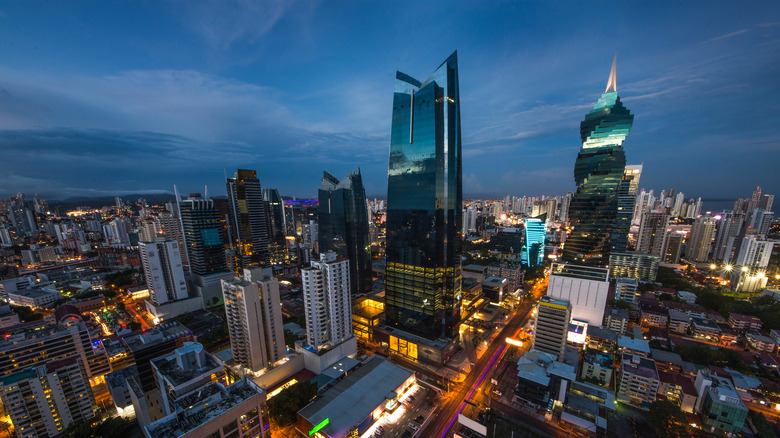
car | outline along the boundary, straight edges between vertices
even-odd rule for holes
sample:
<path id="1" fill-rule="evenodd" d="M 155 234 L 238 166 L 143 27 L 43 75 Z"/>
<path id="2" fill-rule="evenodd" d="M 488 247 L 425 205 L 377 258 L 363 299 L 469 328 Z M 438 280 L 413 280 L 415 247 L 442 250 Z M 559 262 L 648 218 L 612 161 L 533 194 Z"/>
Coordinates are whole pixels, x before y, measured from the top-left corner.
<path id="1" fill-rule="evenodd" d="M 409 426 L 411 429 L 416 431 L 418 428 L 418 426 L 412 422 L 411 423 L 410 421 Z"/>
<path id="2" fill-rule="evenodd" d="M 416 400 L 415 399 L 414 396 L 411 395 L 407 398 L 412 401 Z"/>
<path id="3" fill-rule="evenodd" d="M 417 423 L 422 423 L 424 420 L 424 416 L 420 415 L 417 417 L 416 417 L 414 421 L 419 422 Z"/>

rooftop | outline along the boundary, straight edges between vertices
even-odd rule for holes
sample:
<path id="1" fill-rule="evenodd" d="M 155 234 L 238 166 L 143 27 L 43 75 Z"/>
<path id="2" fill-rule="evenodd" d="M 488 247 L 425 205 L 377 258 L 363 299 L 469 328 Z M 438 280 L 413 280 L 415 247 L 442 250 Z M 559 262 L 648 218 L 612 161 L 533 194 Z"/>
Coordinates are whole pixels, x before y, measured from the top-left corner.
<path id="1" fill-rule="evenodd" d="M 151 438 L 177 438 L 213 420 L 229 410 L 254 397 L 262 395 L 264 400 L 264 393 L 262 389 L 250 380 L 244 378 L 227 387 L 225 387 L 218 383 L 212 383 L 182 397 L 177 403 L 177 412 L 146 426 L 146 431 Z"/>
<path id="2" fill-rule="evenodd" d="M 551 269 L 551 275 L 561 276 L 581 279 L 603 281 L 608 281 L 609 273 L 609 269 L 593 266 L 570 264 L 572 263 L 553 263 Z"/>
<path id="3" fill-rule="evenodd" d="M 659 377 L 655 362 L 654 360 L 642 357 L 624 353 L 621 360 L 623 372 L 628 372 L 637 376 L 659 380 Z"/>
<path id="4" fill-rule="evenodd" d="M 183 346 L 164 356 L 156 358 L 151 361 L 153 367 L 157 369 L 159 373 L 175 387 L 180 385 L 205 374 L 210 375 L 224 370 L 224 368 L 212 355 L 206 352 L 201 344 L 193 342 L 185 342 Z"/>
<path id="5" fill-rule="evenodd" d="M 518 361 L 518 377 L 537 383 L 544 386 L 549 385 L 551 375 L 557 376 L 567 380 L 572 381 L 576 379 L 575 369 L 573 366 L 557 361 L 557 356 L 537 350 L 531 349 L 523 356 Z"/>
<path id="6" fill-rule="evenodd" d="M 144 349 L 164 341 L 177 338 L 184 335 L 193 334 L 188 328 L 176 321 L 173 321 L 160 324 L 151 329 L 142 331 L 141 333 L 135 333 L 123 338 L 124 341 L 131 350 L 137 350 Z"/>
<path id="7" fill-rule="evenodd" d="M 662 362 L 674 364 L 682 366 L 683 362 L 682 358 L 679 354 L 668 351 L 657 349 L 651 349 L 651 354 L 653 359 L 657 361 Z"/>
<path id="8" fill-rule="evenodd" d="M 29 298 L 37 298 L 53 294 L 58 294 L 60 293 L 56 290 L 45 288 L 32 288 L 28 289 L 22 289 L 10 292 L 8 292 L 8 295 L 14 295 L 21 296 Z"/>
<path id="9" fill-rule="evenodd" d="M 620 336 L 618 339 L 618 347 L 636 351 L 648 354 L 650 353 L 649 343 L 643 339 L 635 339 L 625 336 Z"/>
<path id="10" fill-rule="evenodd" d="M 720 326 L 712 320 L 704 318 L 692 317 L 691 319 L 691 323 L 694 328 L 700 328 L 720 332 Z"/>
<path id="11" fill-rule="evenodd" d="M 305 419 L 312 424 L 318 424 L 329 417 L 329 422 L 322 430 L 323 434 L 329 436 L 338 436 L 345 435 L 347 431 L 365 419 L 379 406 L 383 405 L 387 397 L 392 394 L 410 378 L 415 373 L 390 362 L 378 356 L 373 356 L 359 367 L 298 412 Z"/>

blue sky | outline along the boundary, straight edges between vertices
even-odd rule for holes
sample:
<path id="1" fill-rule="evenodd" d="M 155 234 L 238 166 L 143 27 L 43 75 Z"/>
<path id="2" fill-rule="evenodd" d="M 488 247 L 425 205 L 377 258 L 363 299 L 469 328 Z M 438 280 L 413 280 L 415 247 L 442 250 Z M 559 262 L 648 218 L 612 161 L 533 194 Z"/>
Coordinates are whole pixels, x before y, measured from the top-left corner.
<path id="1" fill-rule="evenodd" d="M 706 198 L 732 198 L 749 195 L 757 184 L 780 196 L 780 2 L 692 2 L 497 2 L 181 1 L 129 1 L 35 2 L 0 1 L 0 197 L 19 191 L 51 198 L 171 191 L 174 183 L 184 192 L 200 190 L 205 183 L 215 195 L 224 193 L 224 175 L 239 167 L 257 169 L 264 187 L 277 187 L 282 195 L 315 196 L 324 169 L 340 177 L 360 166 L 369 196 L 385 194 L 393 81 L 396 69 L 423 80 L 454 50 L 458 49 L 462 114 L 464 194 L 554 195 L 574 190 L 573 167 L 580 145 L 579 123 L 604 89 L 614 52 L 618 51 L 618 91 L 625 105 L 636 115 L 633 129 L 624 145 L 629 163 L 645 163 L 642 188 L 671 188 Z"/>

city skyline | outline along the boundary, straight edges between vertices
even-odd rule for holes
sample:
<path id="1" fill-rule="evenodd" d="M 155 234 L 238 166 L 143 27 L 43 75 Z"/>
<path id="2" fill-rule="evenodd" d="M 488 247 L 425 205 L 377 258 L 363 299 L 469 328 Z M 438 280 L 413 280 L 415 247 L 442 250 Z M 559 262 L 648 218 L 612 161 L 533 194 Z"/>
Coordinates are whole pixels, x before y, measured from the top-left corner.
<path id="1" fill-rule="evenodd" d="M 279 188 L 281 194 L 315 198 L 323 164 L 338 175 L 361 166 L 368 197 L 385 194 L 390 127 L 389 79 L 398 67 L 413 66 L 415 76 L 444 53 L 460 50 L 463 91 L 464 195 L 539 194 L 559 195 L 575 189 L 570 170 L 579 145 L 576 125 L 598 96 L 615 49 L 620 59 L 620 95 L 638 116 L 631 137 L 631 163 L 645 163 L 640 188 L 672 188 L 707 199 L 740 198 L 759 185 L 772 194 L 779 190 L 770 165 L 780 157 L 779 133 L 770 114 L 777 114 L 778 89 L 773 79 L 780 69 L 776 55 L 780 40 L 777 4 L 764 4 L 747 10 L 728 3 L 675 5 L 674 15 L 659 7 L 617 4 L 583 11 L 547 11 L 528 5 L 492 7 L 472 4 L 444 15 L 431 27 L 416 25 L 437 8 L 421 5 L 414 17 L 399 18 L 395 5 L 310 5 L 308 9 L 268 3 L 244 10 L 202 3 L 198 5 L 113 5 L 96 15 L 88 5 L 41 8 L 20 4 L 0 5 L 0 29 L 6 62 L 0 66 L 0 146 L 5 152 L 0 197 L 22 192 L 49 198 L 170 192 L 174 182 L 183 187 L 222 186 L 225 169 L 254 168 L 263 187 Z M 361 18 L 337 33 L 331 29 L 343 13 Z M 598 17 L 616 24 L 607 30 L 589 25 Z M 422 49 L 407 43 L 422 40 L 434 42 Z"/>

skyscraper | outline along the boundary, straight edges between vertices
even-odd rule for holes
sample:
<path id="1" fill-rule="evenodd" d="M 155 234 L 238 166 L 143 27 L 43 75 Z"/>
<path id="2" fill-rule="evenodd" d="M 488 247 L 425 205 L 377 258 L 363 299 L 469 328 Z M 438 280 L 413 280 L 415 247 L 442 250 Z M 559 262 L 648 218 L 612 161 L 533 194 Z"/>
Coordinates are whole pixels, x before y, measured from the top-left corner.
<path id="1" fill-rule="evenodd" d="M 318 220 L 318 240 L 320 253 L 332 251 L 339 256 L 349 260 L 350 290 L 352 294 L 364 293 L 372 291 L 371 253 L 370 246 L 367 203 L 360 170 L 358 167 L 340 181 L 330 173 L 324 172 L 319 193 Z"/>
<path id="2" fill-rule="evenodd" d="M 705 215 L 696 219 L 693 224 L 689 236 L 685 252 L 687 260 L 703 262 L 708 259 L 715 230 L 715 221 L 713 217 L 709 215 Z"/>
<path id="3" fill-rule="evenodd" d="M 611 238 L 611 252 L 623 252 L 627 251 L 628 245 L 628 235 L 630 231 L 632 218 L 634 213 L 637 196 L 638 186 L 643 166 L 644 165 L 626 165 L 618 190 L 618 209 L 616 225 L 613 230 Z"/>
<path id="4" fill-rule="evenodd" d="M 562 361 L 565 349 L 568 329 L 571 316 L 571 307 L 568 301 L 548 296 L 543 296 L 539 303 L 535 320 L 536 327 L 533 338 L 533 344 L 532 348 L 538 350 L 555 355 L 558 361 Z"/>
<path id="5" fill-rule="evenodd" d="M 643 213 L 641 220 L 637 242 L 637 247 L 636 249 L 638 253 L 647 254 L 658 256 L 663 258 L 664 243 L 669 221 L 669 214 L 656 210 Z"/>
<path id="6" fill-rule="evenodd" d="M 270 258 L 265 211 L 263 203 L 263 195 L 260 183 L 255 170 L 237 169 L 234 178 L 227 179 L 227 191 L 230 203 L 230 227 L 235 246 L 236 268 L 239 274 L 244 269 L 270 265 Z"/>
<path id="7" fill-rule="evenodd" d="M 534 266 L 541 265 L 544 261 L 544 256 L 546 229 L 546 221 L 536 218 L 525 218 L 525 243 L 521 257 L 524 261 L 526 266 Z"/>
<path id="8" fill-rule="evenodd" d="M 272 263 L 281 263 L 287 260 L 287 247 L 285 231 L 285 224 L 284 205 L 279 194 L 277 189 L 269 189 L 263 189 L 263 197 L 267 227 L 267 232 L 269 243 L 269 247 Z"/>
<path id="9" fill-rule="evenodd" d="M 188 293 L 181 259 L 179 243 L 174 241 L 166 241 L 162 242 L 139 242 L 139 251 L 151 299 L 155 304 L 160 305 L 172 301 L 188 298 Z"/>
<path id="10" fill-rule="evenodd" d="M 566 241 L 563 255 L 566 260 L 590 264 L 607 265 L 612 245 L 612 236 L 617 227 L 619 190 L 626 168 L 625 154 L 622 145 L 633 123 L 634 116 L 622 104 L 616 90 L 616 56 L 605 91 L 581 124 L 582 148 L 575 163 L 574 176 L 577 189 L 569 208 L 569 217 L 574 229 Z"/>
<path id="11" fill-rule="evenodd" d="M 350 279 L 349 260 L 338 256 L 335 252 L 330 251 L 320 254 L 320 261 L 311 261 L 311 267 L 301 270 L 306 321 L 307 341 L 312 348 L 318 349 L 328 344 L 336 345 L 353 336 L 351 310 L 351 297 L 349 289 Z"/>
<path id="12" fill-rule="evenodd" d="M 386 265 L 386 318 L 389 326 L 433 339 L 442 337 L 452 339 L 458 335 L 461 294 L 462 210 L 462 172 L 460 114 L 457 53 L 453 53 L 424 83 L 397 71 L 393 107 L 388 182 Z"/>
<path id="13" fill-rule="evenodd" d="M 203 276 L 227 271 L 224 240 L 220 215 L 213 202 L 208 196 L 202 197 L 198 194 L 192 194 L 187 199 L 179 200 L 177 191 L 177 199 L 184 239 L 189 261 L 190 272 Z"/>

